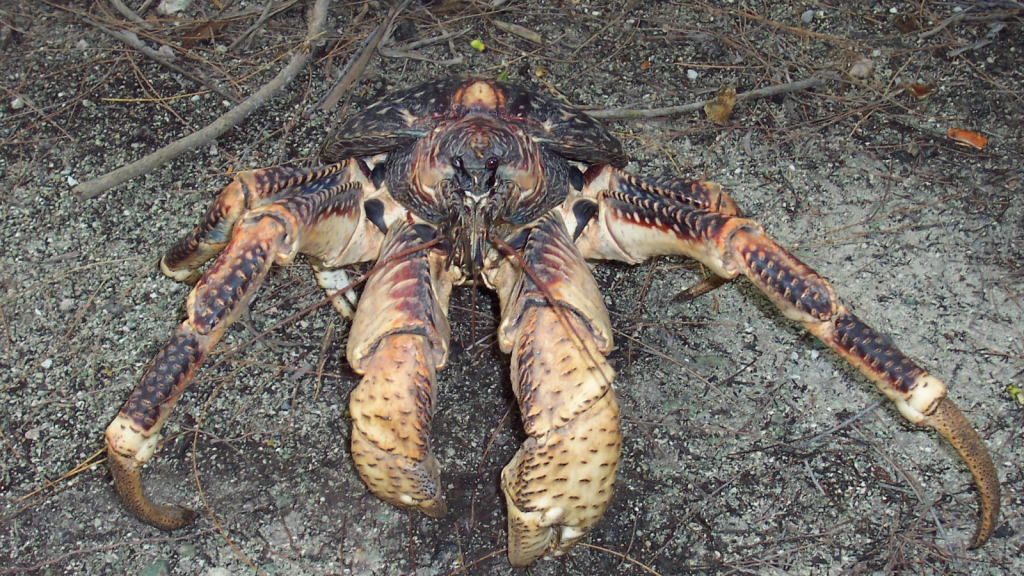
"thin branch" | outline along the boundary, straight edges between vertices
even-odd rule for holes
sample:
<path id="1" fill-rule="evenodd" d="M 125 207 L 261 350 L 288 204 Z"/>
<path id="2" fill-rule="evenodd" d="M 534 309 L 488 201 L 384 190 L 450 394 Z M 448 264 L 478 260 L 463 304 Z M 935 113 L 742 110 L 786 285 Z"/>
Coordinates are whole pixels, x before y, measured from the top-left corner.
<path id="1" fill-rule="evenodd" d="M 148 172 L 170 161 L 184 153 L 207 144 L 219 136 L 240 123 L 255 110 L 289 83 L 306 65 L 310 59 L 312 43 L 322 32 L 326 17 L 329 0 L 317 0 L 310 15 L 307 34 L 305 40 L 293 50 L 291 61 L 279 72 L 277 76 L 245 100 L 204 128 L 190 135 L 176 141 L 130 164 L 117 169 L 99 178 L 79 184 L 72 190 L 81 200 L 95 197 L 111 188 Z"/>
<path id="2" fill-rule="evenodd" d="M 400 46 L 390 47 L 381 45 L 377 47 L 377 52 L 382 56 L 392 58 L 409 58 L 409 59 L 429 62 L 440 65 L 456 65 L 462 63 L 464 59 L 460 54 L 450 59 L 444 60 L 437 60 L 426 56 L 417 50 L 417 48 L 453 39 L 459 37 L 468 33 L 470 29 L 466 28 L 459 32 L 444 32 L 438 36 L 419 40 L 411 43 Z"/>
<path id="3" fill-rule="evenodd" d="M 437 43 L 460 37 L 468 33 L 471 29 L 467 27 L 457 32 L 452 32 L 444 31 L 438 36 L 426 38 L 412 42 L 399 46 L 394 46 L 394 50 L 405 51 L 413 50 Z"/>
<path id="4" fill-rule="evenodd" d="M 109 0 L 113 7 L 127 19 L 138 24 L 149 31 L 153 28 L 152 24 L 146 21 L 132 10 L 120 0 Z"/>
<path id="5" fill-rule="evenodd" d="M 269 0 L 256 22 L 241 34 L 228 46 L 227 51 L 231 52 L 237 47 L 247 40 L 250 34 L 251 34 L 261 27 L 270 17 L 273 6 L 273 0 Z"/>
<path id="6" fill-rule="evenodd" d="M 232 52 L 239 46 L 246 42 L 252 33 L 259 29 L 267 20 L 284 11 L 289 9 L 296 4 L 298 0 L 289 0 L 276 5 L 270 0 L 266 5 L 256 22 L 245 31 L 228 46 L 228 52 Z"/>
<path id="7" fill-rule="evenodd" d="M 391 9 L 379 26 L 363 45 L 358 58 L 350 59 L 349 64 L 339 80 L 328 94 L 319 104 L 319 111 L 328 111 L 337 104 L 345 90 L 361 76 L 374 52 L 387 33 L 398 14 L 409 4 L 411 0 L 406 0 L 399 5 Z"/>
<path id="8" fill-rule="evenodd" d="M 139 16 L 144 18 L 148 12 L 151 8 L 155 0 L 146 0 L 137 12 Z"/>
<path id="9" fill-rule="evenodd" d="M 238 96 L 227 92 L 215 82 L 200 73 L 192 73 L 173 63 L 173 53 L 165 54 L 148 46 L 132 32 L 122 31 L 111 29 L 85 17 L 86 22 L 135 49 L 168 69 L 183 75 L 205 86 L 225 98 L 237 104 L 240 100 Z"/>
<path id="10" fill-rule="evenodd" d="M 377 51 L 382 56 L 390 58 L 404 58 L 421 61 L 428 62 L 439 65 L 457 65 L 462 63 L 464 59 L 460 54 L 450 59 L 444 60 L 439 60 L 431 58 L 416 50 L 403 51 L 383 46 L 379 46 Z"/>
<path id="11" fill-rule="evenodd" d="M 584 111 L 590 116 L 601 119 L 626 119 L 651 118 L 678 115 L 702 110 L 706 104 L 715 100 L 711 99 L 690 104 L 652 109 L 630 109 L 616 108 Z M 819 86 L 832 77 L 826 74 L 820 74 L 809 78 L 784 84 L 775 85 L 742 93 L 736 96 L 737 101 L 757 99 L 811 88 Z"/>

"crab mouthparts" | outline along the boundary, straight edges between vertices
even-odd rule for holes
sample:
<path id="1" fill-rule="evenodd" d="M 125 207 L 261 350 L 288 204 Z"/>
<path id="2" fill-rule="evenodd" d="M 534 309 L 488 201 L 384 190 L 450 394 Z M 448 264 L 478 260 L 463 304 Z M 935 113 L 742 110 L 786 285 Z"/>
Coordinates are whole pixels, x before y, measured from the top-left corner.
<path id="1" fill-rule="evenodd" d="M 516 194 L 513 186 L 506 182 L 495 182 L 493 175 L 485 178 L 464 178 L 462 182 L 448 180 L 448 185 L 441 187 L 445 192 L 449 226 L 447 235 L 457 251 L 454 262 L 464 267 L 465 271 L 471 273 L 482 270 L 486 253 L 490 242 L 490 235 L 496 226 L 501 227 L 508 215 L 514 211 Z"/>
<path id="2" fill-rule="evenodd" d="M 465 241 L 464 264 L 469 266 L 471 270 L 483 270 L 483 258 L 491 219 L 487 213 L 488 205 L 485 192 L 483 196 L 477 196 L 467 191 L 465 205 L 466 209 L 464 213 L 463 232 Z"/>

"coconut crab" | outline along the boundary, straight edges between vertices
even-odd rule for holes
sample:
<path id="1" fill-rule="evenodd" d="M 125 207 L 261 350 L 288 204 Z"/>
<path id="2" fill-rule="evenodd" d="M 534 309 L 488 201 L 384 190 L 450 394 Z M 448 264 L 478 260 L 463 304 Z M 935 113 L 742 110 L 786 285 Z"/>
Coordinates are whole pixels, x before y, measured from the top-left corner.
<path id="1" fill-rule="evenodd" d="M 500 477 L 508 508 L 508 554 L 512 565 L 528 565 L 546 554 L 563 555 L 595 525 L 609 504 L 620 455 L 619 419 L 612 370 L 604 356 L 613 348 L 611 324 L 587 260 L 612 260 L 635 263 L 658 254 L 682 254 L 698 260 L 724 280 L 745 274 L 787 317 L 798 322 L 871 380 L 909 422 L 936 429 L 957 451 L 973 475 L 980 497 L 980 520 L 970 546 L 979 547 L 991 536 L 998 516 L 1000 485 L 986 446 L 946 393 L 946 387 L 840 304 L 830 283 L 767 237 L 760 225 L 742 217 L 736 203 L 714 183 L 673 179 L 643 180 L 622 170 L 627 162 L 619 142 L 601 125 L 577 109 L 515 85 L 483 79 L 448 78 L 397 92 L 344 122 L 322 145 L 320 169 L 273 167 L 238 174 L 219 195 L 195 229 L 166 252 L 160 266 L 168 277 L 195 284 L 187 302 L 188 316 L 154 360 L 106 432 L 107 454 L 117 494 L 131 514 L 165 531 L 181 528 L 194 518 L 189 509 L 153 504 L 143 493 L 140 470 L 156 449 L 161 427 L 207 355 L 252 298 L 273 263 L 284 264 L 304 253 L 335 308 L 352 321 L 346 357 L 362 379 L 351 395 L 351 450 L 357 471 L 373 493 L 390 504 L 436 517 L 446 512 L 430 436 L 438 370 L 447 364 L 449 348 L 448 300 L 453 285 L 478 282 L 497 291 L 502 310 L 497 342 L 511 357 L 512 382 L 528 438 Z M 357 306 L 341 266 L 375 261 Z M 216 256 L 214 263 L 200 276 L 199 267 Z"/>

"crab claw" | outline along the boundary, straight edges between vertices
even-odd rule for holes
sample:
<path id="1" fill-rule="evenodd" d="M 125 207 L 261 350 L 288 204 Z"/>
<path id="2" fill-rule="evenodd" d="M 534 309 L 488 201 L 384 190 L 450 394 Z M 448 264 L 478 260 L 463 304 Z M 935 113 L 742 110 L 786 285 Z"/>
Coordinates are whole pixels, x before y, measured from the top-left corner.
<path id="1" fill-rule="evenodd" d="M 939 402 L 934 412 L 923 420 L 920 424 L 934 428 L 958 453 L 973 475 L 979 495 L 979 523 L 969 548 L 976 549 L 983 545 L 992 534 L 999 514 L 1000 502 L 1000 485 L 994 464 L 985 446 L 977 433 L 968 422 L 954 402 L 947 397 L 943 397 Z"/>
<path id="2" fill-rule="evenodd" d="M 143 464 L 134 458 L 126 457 L 119 454 L 108 444 L 107 448 L 108 464 L 113 476 L 115 489 L 121 502 L 130 513 L 140 520 L 161 530 L 170 531 L 178 529 L 192 522 L 195 517 L 195 512 L 187 508 L 175 505 L 156 505 L 143 492 L 141 480 L 141 469 Z"/>

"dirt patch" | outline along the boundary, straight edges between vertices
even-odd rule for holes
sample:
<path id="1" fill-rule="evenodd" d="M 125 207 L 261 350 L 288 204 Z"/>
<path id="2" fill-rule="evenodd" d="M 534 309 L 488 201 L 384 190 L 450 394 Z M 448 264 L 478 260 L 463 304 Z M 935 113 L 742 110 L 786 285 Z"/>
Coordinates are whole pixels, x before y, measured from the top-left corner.
<path id="1" fill-rule="evenodd" d="M 66 9 L 25 4 L 0 7 L 0 54 L 4 58 L 0 112 L 0 477 L 0 574 L 253 574 L 248 562 L 267 574 L 444 574 L 1023 573 L 1021 407 L 1003 391 L 1024 372 L 1022 141 L 1024 50 L 1021 7 L 1014 2 L 781 5 L 580 2 L 436 2 L 401 13 L 390 48 L 464 29 L 466 34 L 396 57 L 375 57 L 348 94 L 346 110 L 359 109 L 389 90 L 446 74 L 506 75 L 589 108 L 651 108 L 703 101 L 725 84 L 742 91 L 870 65 L 870 76 L 828 81 L 817 89 L 740 103 L 726 126 L 710 123 L 700 114 L 610 123 L 633 159 L 629 169 L 645 176 L 689 176 L 717 180 L 777 240 L 831 280 L 848 306 L 943 380 L 991 450 L 1003 483 L 1003 517 L 993 539 L 979 551 L 963 549 L 976 521 L 976 492 L 954 453 L 934 435 L 908 426 L 865 380 L 785 318 L 751 284 L 739 280 L 691 303 L 675 303 L 671 297 L 700 278 L 689 262 L 666 258 L 635 267 L 604 265 L 596 271 L 618 334 L 612 358 L 625 417 L 623 463 L 612 506 L 592 534 L 566 557 L 523 570 L 510 568 L 504 555 L 506 518 L 497 476 L 523 439 L 509 390 L 507 360 L 494 347 L 494 299 L 457 290 L 452 302 L 453 352 L 442 375 L 434 445 L 444 468 L 450 514 L 440 520 L 410 517 L 369 495 L 349 460 L 346 405 L 356 379 L 343 358 L 347 323 L 323 306 L 284 323 L 259 342 L 241 325 L 231 329 L 165 427 L 166 442 L 145 473 L 155 500 L 179 502 L 201 511 L 194 527 L 164 534 L 129 517 L 116 501 L 104 466 L 76 469 L 100 451 L 103 430 L 180 317 L 188 288 L 167 280 L 153 265 L 161 251 L 192 226 L 231 172 L 288 161 L 309 166 L 330 123 L 329 115 L 302 118 L 388 11 L 385 3 L 335 3 L 313 63 L 281 94 L 216 142 L 88 202 L 77 200 L 70 189 L 208 124 L 231 106 L 228 99 L 126 47 Z M 262 4 L 230 6 L 253 13 L 226 22 L 211 2 L 197 2 L 183 13 L 154 20 L 150 32 L 95 4 L 89 18 L 178 49 L 176 63 L 215 80 L 228 95 L 248 95 L 273 76 L 306 30 L 305 1 L 272 16 L 240 47 L 225 49 L 258 19 Z M 322 299 L 305 263 L 274 271 L 252 307 L 254 331 L 265 331 Z M 957 145 L 945 135 L 955 127 L 990 138 L 982 151 Z M 497 19 L 539 33 L 542 46 L 494 26 Z M 215 36 L 179 49 L 211 19 Z M 903 89 L 919 82 L 932 91 L 920 101 Z"/>

